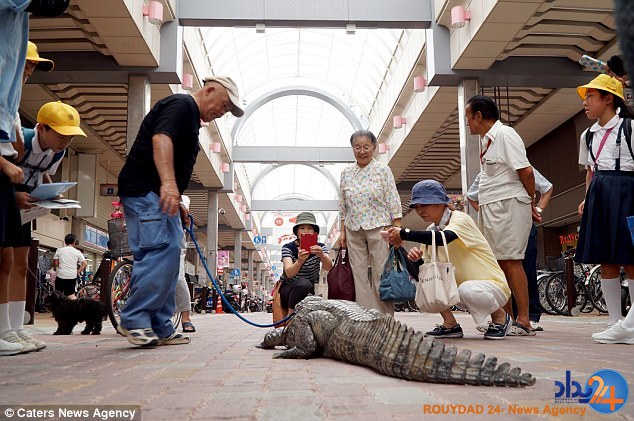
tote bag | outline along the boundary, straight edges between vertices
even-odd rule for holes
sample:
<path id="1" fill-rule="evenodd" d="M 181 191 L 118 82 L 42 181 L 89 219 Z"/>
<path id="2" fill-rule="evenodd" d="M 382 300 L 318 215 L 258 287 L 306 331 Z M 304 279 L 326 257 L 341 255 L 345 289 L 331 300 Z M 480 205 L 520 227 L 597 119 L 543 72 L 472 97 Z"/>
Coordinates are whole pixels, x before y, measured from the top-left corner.
<path id="1" fill-rule="evenodd" d="M 327 275 L 328 293 L 328 299 L 336 299 L 354 301 L 355 299 L 355 291 L 353 275 L 348 256 L 347 249 L 343 247 L 338 251 L 334 265 Z"/>
<path id="2" fill-rule="evenodd" d="M 420 266 L 419 275 L 419 280 L 416 292 L 415 302 L 422 312 L 437 313 L 457 304 L 460 299 L 457 285 L 455 279 L 455 269 L 450 262 L 447 244 L 444 232 L 440 231 L 447 258 L 447 263 L 439 262 L 437 258 L 437 249 L 434 234 L 432 237 L 431 261 L 427 262 Z"/>
<path id="3" fill-rule="evenodd" d="M 414 284 L 410 279 L 410 275 L 407 269 L 405 256 L 401 248 L 397 249 L 391 246 L 389 255 L 384 267 L 379 288 L 380 301 L 401 301 L 406 302 L 414 299 L 416 294 L 416 288 Z"/>

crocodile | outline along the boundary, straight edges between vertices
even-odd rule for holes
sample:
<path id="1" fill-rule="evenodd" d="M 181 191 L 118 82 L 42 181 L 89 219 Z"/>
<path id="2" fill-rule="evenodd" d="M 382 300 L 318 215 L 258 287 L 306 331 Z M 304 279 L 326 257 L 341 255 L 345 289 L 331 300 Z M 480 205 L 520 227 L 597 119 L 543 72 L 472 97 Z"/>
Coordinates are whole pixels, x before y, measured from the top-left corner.
<path id="1" fill-rule="evenodd" d="M 321 356 L 372 368 L 382 374 L 414 381 L 453 384 L 517 387 L 533 386 L 537 379 L 529 373 L 522 373 L 520 368 L 511 368 L 509 363 L 497 364 L 497 357 L 486 358 L 481 352 L 472 357 L 472 351 L 468 349 L 459 350 L 454 346 L 447 346 L 441 341 L 423 337 L 423 333 L 409 328 L 389 315 L 385 315 L 374 309 L 367 310 L 354 302 L 341 300 L 326 300 L 320 297 L 309 296 L 296 305 L 294 317 L 284 327 L 268 331 L 259 348 L 272 349 L 278 346 L 286 346 L 287 350 L 274 354 L 273 358 L 305 359 Z"/>

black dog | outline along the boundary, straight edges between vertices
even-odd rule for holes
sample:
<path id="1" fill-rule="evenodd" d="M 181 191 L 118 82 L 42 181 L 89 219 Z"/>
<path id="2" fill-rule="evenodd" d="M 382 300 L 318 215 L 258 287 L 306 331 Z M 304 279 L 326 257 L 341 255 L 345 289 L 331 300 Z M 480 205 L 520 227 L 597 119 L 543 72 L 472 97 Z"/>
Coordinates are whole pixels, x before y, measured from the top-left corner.
<path id="1" fill-rule="evenodd" d="M 45 297 L 44 304 L 53 314 L 54 318 L 59 325 L 54 335 L 71 335 L 74 327 L 80 322 L 86 322 L 86 328 L 80 333 L 86 335 L 91 333 L 94 335 L 100 335 L 102 328 L 102 320 L 107 314 L 107 306 L 101 302 L 83 298 L 74 300 L 68 299 L 61 291 L 55 291 Z"/>

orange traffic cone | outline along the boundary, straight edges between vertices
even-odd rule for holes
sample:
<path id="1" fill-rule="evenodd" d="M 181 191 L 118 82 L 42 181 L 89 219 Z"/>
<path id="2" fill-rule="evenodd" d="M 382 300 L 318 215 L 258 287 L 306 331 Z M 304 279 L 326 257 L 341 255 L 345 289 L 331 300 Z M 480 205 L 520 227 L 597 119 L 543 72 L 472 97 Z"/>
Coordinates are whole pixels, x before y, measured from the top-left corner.
<path id="1" fill-rule="evenodd" d="M 222 306 L 222 300 L 220 296 L 221 295 L 218 295 L 218 299 L 216 309 L 216 314 L 221 314 L 223 313 Z"/>

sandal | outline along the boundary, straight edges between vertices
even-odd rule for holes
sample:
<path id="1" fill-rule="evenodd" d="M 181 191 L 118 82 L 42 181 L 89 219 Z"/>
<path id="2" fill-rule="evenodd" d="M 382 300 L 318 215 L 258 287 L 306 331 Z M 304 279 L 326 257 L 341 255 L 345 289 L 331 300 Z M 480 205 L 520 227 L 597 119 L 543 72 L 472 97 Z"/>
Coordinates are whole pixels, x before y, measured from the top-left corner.
<path id="1" fill-rule="evenodd" d="M 192 322 L 183 322 L 182 325 L 183 329 L 181 330 L 185 333 L 192 333 L 196 332 L 196 330 Z"/>

